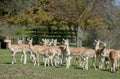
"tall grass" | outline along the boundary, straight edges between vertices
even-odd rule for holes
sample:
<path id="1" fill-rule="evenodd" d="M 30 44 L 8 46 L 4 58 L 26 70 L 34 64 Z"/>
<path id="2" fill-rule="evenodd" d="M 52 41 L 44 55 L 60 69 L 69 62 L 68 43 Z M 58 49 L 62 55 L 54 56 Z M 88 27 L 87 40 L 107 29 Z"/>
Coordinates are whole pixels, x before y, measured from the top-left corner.
<path id="1" fill-rule="evenodd" d="M 25 66 L 23 63 L 19 62 L 21 54 L 20 53 L 18 54 L 17 52 L 16 56 L 17 62 L 16 64 L 11 64 L 11 60 L 12 60 L 10 51 L 8 50 L 1 50 L 0 48 L 0 79 L 119 79 L 120 77 L 120 73 L 111 73 L 110 71 L 110 67 L 109 69 L 105 69 L 101 70 L 100 69 L 96 70 L 92 67 L 91 62 L 90 60 L 89 65 L 89 69 L 88 71 L 84 71 L 76 64 L 75 59 L 74 57 L 73 57 L 71 65 L 72 66 L 68 69 L 65 68 L 65 64 L 64 66 L 53 67 L 49 66 L 51 67 L 44 67 L 43 65 L 37 66 L 33 66 L 33 64 L 30 60 L 29 57 L 29 53 L 28 56 L 27 64 Z"/>

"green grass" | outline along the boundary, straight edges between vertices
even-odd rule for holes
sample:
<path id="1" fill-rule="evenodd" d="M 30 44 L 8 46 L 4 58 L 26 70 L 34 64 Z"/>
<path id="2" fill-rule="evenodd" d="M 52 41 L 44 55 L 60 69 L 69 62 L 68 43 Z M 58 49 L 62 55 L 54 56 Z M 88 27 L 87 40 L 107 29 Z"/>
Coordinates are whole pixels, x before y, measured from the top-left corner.
<path id="1" fill-rule="evenodd" d="M 109 69 L 101 70 L 100 69 L 96 70 L 92 67 L 91 62 L 89 64 L 89 70 L 87 71 L 83 71 L 80 67 L 79 68 L 75 62 L 75 58 L 72 59 L 71 67 L 68 69 L 65 68 L 65 64 L 64 66 L 54 67 L 45 67 L 41 65 L 39 66 L 33 66 L 33 64 L 29 59 L 28 57 L 27 63 L 25 66 L 23 63 L 19 62 L 20 58 L 20 55 L 22 54 L 16 54 L 17 63 L 15 64 L 11 64 L 11 54 L 9 50 L 0 49 L 0 79 L 119 79 L 120 77 L 120 72 L 119 74 L 120 70 L 118 73 L 111 73 L 110 71 L 110 67 Z M 29 53 L 28 56 L 29 58 Z"/>

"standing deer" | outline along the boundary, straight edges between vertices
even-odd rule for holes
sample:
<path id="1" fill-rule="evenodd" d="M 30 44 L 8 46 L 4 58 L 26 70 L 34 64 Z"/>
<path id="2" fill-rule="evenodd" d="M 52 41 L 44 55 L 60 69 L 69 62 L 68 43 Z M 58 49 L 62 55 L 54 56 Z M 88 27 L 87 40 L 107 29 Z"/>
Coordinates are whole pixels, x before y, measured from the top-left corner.
<path id="1" fill-rule="evenodd" d="M 49 47 L 45 45 L 46 46 L 34 45 L 33 47 L 32 43 L 32 39 L 28 41 L 30 42 L 28 43 L 30 48 L 34 55 L 34 64 L 35 66 L 37 62 L 39 67 L 39 55 L 42 55 L 43 57 L 44 66 L 46 66 L 48 64 L 49 67 L 50 63 L 53 67 L 53 59 L 56 53 L 57 49 L 54 47 Z M 44 42 L 44 44 L 45 44 L 45 43 Z M 54 52 L 54 50 L 55 50 L 55 51 Z"/>
<path id="2" fill-rule="evenodd" d="M 100 40 L 94 40 L 94 43 L 93 43 L 95 46 L 95 51 L 97 51 L 100 47 Z"/>
<path id="3" fill-rule="evenodd" d="M 43 45 L 44 46 L 48 46 L 49 44 L 49 40 L 47 39 L 42 39 Z"/>
<path id="4" fill-rule="evenodd" d="M 105 66 L 105 58 L 108 57 L 109 57 L 110 50 L 111 51 L 115 50 L 113 49 L 107 49 L 106 46 L 107 48 L 107 43 L 105 42 L 100 41 L 103 45 L 103 47 L 96 50 L 96 60 L 97 58 L 98 68 L 100 68 L 101 69 L 105 67 L 104 64 Z"/>
<path id="5" fill-rule="evenodd" d="M 83 60 L 83 70 L 88 70 L 88 62 L 89 58 L 93 58 L 92 64 L 93 62 L 93 66 L 96 70 L 96 64 L 95 66 L 96 60 L 96 54 L 94 49 L 90 49 L 88 48 L 82 53 L 80 54 L 82 55 L 80 55 Z"/>
<path id="6" fill-rule="evenodd" d="M 47 48 L 46 46 L 34 45 L 33 47 L 32 41 L 33 43 L 33 39 L 29 40 L 29 44 L 28 42 L 30 50 L 33 52 L 34 56 L 34 64 L 35 66 L 37 62 L 39 67 L 39 55 L 42 53 L 46 52 Z"/>
<path id="7" fill-rule="evenodd" d="M 117 52 L 113 51 L 112 50 L 109 54 L 109 56 L 111 63 L 111 72 L 117 72 L 119 68 L 118 62 L 119 58 L 119 54 Z"/>
<path id="8" fill-rule="evenodd" d="M 42 39 L 44 45 L 47 46 L 49 46 L 49 51 L 48 49 L 49 53 L 48 52 L 49 55 L 46 59 L 45 57 L 45 62 L 49 60 L 49 61 L 53 67 L 53 60 L 55 62 L 55 66 L 59 65 L 57 64 L 62 64 L 62 59 L 61 48 L 60 50 L 61 46 L 57 46 L 57 39 L 52 39 L 51 41 L 44 39 Z M 47 45 L 45 45 L 45 44 L 46 44 Z M 43 58 L 44 58 L 44 57 L 43 56 Z M 49 66 L 49 63 L 48 64 Z"/>
<path id="9" fill-rule="evenodd" d="M 18 44 L 19 45 L 25 46 L 28 50 L 29 51 L 25 51 L 30 53 L 30 59 L 33 60 L 33 56 L 32 52 L 29 48 L 29 45 L 28 44 L 24 44 L 23 41 L 25 40 L 17 39 L 19 41 L 17 42 Z M 24 55 L 24 54 L 22 53 L 20 62 L 21 61 L 22 63 Z"/>
<path id="10" fill-rule="evenodd" d="M 16 63 L 16 61 L 15 56 L 17 52 L 22 52 L 24 56 L 24 64 L 26 64 L 27 58 L 26 52 L 31 50 L 29 50 L 29 46 L 28 45 L 20 44 L 22 45 L 18 44 L 11 44 L 11 40 L 7 39 L 3 40 L 7 43 L 8 43 L 8 47 L 12 53 L 12 64 Z"/>
<path id="11" fill-rule="evenodd" d="M 64 58 L 65 56 L 66 62 L 66 68 L 69 68 L 70 67 L 70 63 L 72 58 L 71 56 L 71 52 L 69 48 L 69 40 L 67 39 L 68 40 L 63 39 L 65 47 L 63 51 L 62 49 L 63 53 Z"/>

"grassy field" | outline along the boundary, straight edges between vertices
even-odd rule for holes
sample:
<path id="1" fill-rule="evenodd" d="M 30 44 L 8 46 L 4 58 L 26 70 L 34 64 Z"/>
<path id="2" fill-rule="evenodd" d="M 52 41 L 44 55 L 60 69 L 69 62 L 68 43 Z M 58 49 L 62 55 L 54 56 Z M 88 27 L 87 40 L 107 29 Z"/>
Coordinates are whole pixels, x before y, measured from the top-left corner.
<path id="1" fill-rule="evenodd" d="M 16 54 L 17 63 L 12 65 L 11 62 L 11 54 L 9 50 L 0 49 L 0 79 L 119 79 L 120 77 L 120 72 L 119 74 L 120 70 L 118 73 L 111 73 L 110 71 L 110 67 L 109 69 L 99 70 L 101 69 L 95 70 L 92 66 L 90 61 L 89 65 L 89 69 L 88 71 L 84 71 L 79 67 L 78 66 L 75 62 L 75 58 L 72 59 L 72 64 L 70 68 L 68 69 L 65 68 L 65 64 L 64 66 L 54 67 L 45 67 L 41 65 L 39 66 L 33 66 L 33 63 L 28 59 L 30 58 L 28 58 L 27 62 L 29 62 L 25 65 L 20 62 L 19 63 L 20 57 L 21 54 Z M 29 53 L 28 56 L 29 57 Z"/>

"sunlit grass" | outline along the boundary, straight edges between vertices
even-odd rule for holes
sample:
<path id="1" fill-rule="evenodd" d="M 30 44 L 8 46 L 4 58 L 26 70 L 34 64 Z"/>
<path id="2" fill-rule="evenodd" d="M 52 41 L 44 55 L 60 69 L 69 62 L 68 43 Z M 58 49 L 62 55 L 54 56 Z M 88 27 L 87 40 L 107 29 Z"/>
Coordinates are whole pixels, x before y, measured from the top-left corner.
<path id="1" fill-rule="evenodd" d="M 20 58 L 21 54 L 16 54 L 16 57 L 17 63 L 12 65 L 11 63 L 12 57 L 11 59 L 11 54 L 9 50 L 0 50 L 0 79 L 118 79 L 120 78 L 120 74 L 118 73 L 111 73 L 110 71 L 110 67 L 109 69 L 99 70 L 101 69 L 95 70 L 92 66 L 90 61 L 89 64 L 89 69 L 88 71 L 84 71 L 76 64 L 75 59 L 74 57 L 72 60 L 71 67 L 68 69 L 65 68 L 65 64 L 64 66 L 53 67 L 49 66 L 51 67 L 44 67 L 43 65 L 37 66 L 33 66 L 33 64 L 30 60 L 29 57 L 29 53 L 28 56 L 27 64 L 25 66 L 24 64 L 20 62 Z"/>

